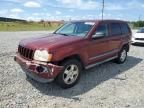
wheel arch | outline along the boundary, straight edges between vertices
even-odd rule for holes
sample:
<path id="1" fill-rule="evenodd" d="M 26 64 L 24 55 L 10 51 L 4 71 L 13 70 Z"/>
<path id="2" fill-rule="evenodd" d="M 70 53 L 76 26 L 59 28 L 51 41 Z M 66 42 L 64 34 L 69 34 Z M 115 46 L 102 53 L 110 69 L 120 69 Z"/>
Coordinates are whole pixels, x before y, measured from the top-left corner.
<path id="1" fill-rule="evenodd" d="M 121 49 L 124 48 L 126 48 L 127 52 L 129 52 L 130 47 L 128 43 L 126 43 L 122 45 Z"/>
<path id="2" fill-rule="evenodd" d="M 127 50 L 128 53 L 130 48 L 128 43 L 126 44 L 124 44 L 123 47 L 125 47 Z"/>
<path id="3" fill-rule="evenodd" d="M 64 62 L 70 59 L 74 59 L 78 60 L 81 64 L 83 69 L 84 69 L 84 65 L 85 67 L 84 62 L 82 59 L 79 54 L 74 54 L 66 57 L 57 63 L 60 65 Z"/>

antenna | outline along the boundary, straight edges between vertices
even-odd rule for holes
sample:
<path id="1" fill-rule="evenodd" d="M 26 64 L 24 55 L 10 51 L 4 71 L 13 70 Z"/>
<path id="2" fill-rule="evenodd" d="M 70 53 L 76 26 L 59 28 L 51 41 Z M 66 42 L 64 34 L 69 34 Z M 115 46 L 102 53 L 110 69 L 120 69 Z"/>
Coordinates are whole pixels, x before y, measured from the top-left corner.
<path id="1" fill-rule="evenodd" d="M 102 20 L 103 20 L 104 8 L 104 0 L 102 0 Z"/>

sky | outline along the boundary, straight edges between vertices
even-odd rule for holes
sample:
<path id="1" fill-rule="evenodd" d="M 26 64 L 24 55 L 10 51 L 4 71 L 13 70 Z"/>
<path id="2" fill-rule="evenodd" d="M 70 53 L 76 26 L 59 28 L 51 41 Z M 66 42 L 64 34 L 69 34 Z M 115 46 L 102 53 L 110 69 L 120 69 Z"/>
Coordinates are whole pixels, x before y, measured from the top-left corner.
<path id="1" fill-rule="evenodd" d="M 69 20 L 92 19 L 101 19 L 102 0 L 0 0 L 0 17 L 6 17 L 19 19 L 30 20 L 39 21 L 43 19 L 44 20 Z M 105 0 L 104 17 L 104 19 L 118 19 L 130 21 L 144 20 L 144 0 Z"/>

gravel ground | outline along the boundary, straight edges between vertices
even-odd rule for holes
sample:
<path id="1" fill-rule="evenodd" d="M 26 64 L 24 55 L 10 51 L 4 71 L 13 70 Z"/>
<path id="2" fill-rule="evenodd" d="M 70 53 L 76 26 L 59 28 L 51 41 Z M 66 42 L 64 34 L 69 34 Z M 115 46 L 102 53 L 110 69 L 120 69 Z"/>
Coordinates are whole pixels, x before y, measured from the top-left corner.
<path id="1" fill-rule="evenodd" d="M 127 61 L 123 64 L 118 65 L 112 62 L 108 62 L 85 71 L 82 75 L 80 82 L 72 88 L 64 90 L 59 87 L 54 83 L 46 84 L 42 84 L 34 81 L 30 79 L 26 79 L 26 77 L 24 73 L 16 62 L 14 62 L 13 57 L 17 48 L 18 43 L 21 39 L 33 36 L 37 36 L 49 33 L 47 32 L 0 32 L 0 108 L 74 108 L 131 108 L 144 108 L 144 46 L 131 46 L 131 47 Z"/>

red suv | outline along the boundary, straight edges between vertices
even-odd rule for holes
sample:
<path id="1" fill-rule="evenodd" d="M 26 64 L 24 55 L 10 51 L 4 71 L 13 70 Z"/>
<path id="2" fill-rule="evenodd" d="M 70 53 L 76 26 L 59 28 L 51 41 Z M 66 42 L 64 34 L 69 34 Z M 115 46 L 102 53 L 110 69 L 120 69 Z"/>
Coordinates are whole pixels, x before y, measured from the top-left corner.
<path id="1" fill-rule="evenodd" d="M 115 20 L 97 20 L 91 21 L 87 20 L 85 21 L 75 21 L 69 22 L 65 24 L 53 33 L 47 35 L 43 37 L 35 38 L 31 38 L 22 40 L 19 44 L 17 54 L 16 52 L 15 60 L 21 67 L 26 74 L 28 76 L 38 81 L 43 83 L 50 82 L 54 80 L 63 88 L 68 88 L 73 86 L 77 83 L 79 79 L 83 69 L 87 69 L 94 66 L 114 59 L 118 63 L 124 63 L 127 57 L 127 53 L 129 50 L 131 38 L 131 31 L 127 23 L 123 21 Z"/>

